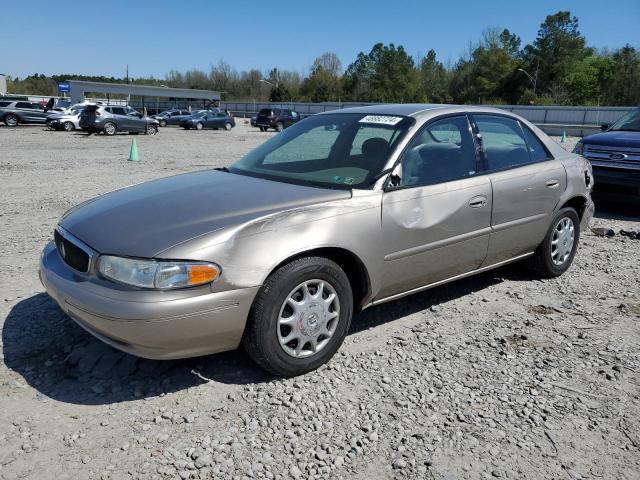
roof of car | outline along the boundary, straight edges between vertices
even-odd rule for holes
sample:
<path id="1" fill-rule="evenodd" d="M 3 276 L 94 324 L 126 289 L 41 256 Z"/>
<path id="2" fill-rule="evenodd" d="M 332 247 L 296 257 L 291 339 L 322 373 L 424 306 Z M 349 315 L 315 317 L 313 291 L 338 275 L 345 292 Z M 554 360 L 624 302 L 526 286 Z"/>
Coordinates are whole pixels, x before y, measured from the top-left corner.
<path id="1" fill-rule="evenodd" d="M 441 110 L 447 110 L 450 112 L 477 112 L 481 111 L 485 112 L 508 113 L 508 112 L 498 110 L 494 108 L 488 107 L 465 105 L 439 104 L 373 104 L 363 106 L 353 107 L 323 112 L 324 113 L 349 113 L 372 114 L 390 115 L 411 116 L 415 117 Z"/>

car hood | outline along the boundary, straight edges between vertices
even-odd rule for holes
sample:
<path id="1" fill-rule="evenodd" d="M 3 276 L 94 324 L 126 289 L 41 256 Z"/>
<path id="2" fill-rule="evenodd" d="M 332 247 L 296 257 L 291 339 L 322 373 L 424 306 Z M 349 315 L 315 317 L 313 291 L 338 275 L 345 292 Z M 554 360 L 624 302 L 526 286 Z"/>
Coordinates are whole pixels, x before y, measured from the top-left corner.
<path id="1" fill-rule="evenodd" d="M 590 145 L 610 146 L 629 147 L 633 147 L 640 148 L 640 132 L 622 131 L 609 131 L 588 136 L 583 138 L 582 143 Z"/>
<path id="2" fill-rule="evenodd" d="M 351 194 L 348 190 L 335 190 L 295 185 L 212 170 L 180 175 L 140 184 L 103 195 L 80 205 L 67 212 L 60 221 L 60 225 L 79 239 L 99 252 L 132 257 L 152 257 L 177 244 L 223 228 L 243 223 L 266 215 L 296 207 L 322 202 L 349 198 Z"/>

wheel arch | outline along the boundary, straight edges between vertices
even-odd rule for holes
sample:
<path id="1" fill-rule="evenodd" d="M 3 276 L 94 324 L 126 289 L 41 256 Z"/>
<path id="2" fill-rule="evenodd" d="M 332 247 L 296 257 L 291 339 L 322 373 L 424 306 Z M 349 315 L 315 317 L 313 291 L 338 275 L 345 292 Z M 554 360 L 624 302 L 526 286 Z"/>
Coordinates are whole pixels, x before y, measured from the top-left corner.
<path id="1" fill-rule="evenodd" d="M 558 211 L 564 208 L 570 207 L 574 209 L 578 214 L 579 219 L 582 220 L 584 214 L 586 210 L 587 204 L 587 199 L 581 195 L 577 195 L 570 198 L 563 203 L 559 205 Z"/>
<path id="2" fill-rule="evenodd" d="M 296 253 L 279 262 L 267 275 L 270 275 L 286 264 L 300 258 L 315 256 L 327 258 L 340 266 L 348 277 L 353 292 L 354 308 L 354 312 L 361 311 L 365 302 L 369 297 L 371 293 L 371 283 L 369 273 L 364 263 L 356 254 L 349 250 L 341 247 L 318 247 Z"/>

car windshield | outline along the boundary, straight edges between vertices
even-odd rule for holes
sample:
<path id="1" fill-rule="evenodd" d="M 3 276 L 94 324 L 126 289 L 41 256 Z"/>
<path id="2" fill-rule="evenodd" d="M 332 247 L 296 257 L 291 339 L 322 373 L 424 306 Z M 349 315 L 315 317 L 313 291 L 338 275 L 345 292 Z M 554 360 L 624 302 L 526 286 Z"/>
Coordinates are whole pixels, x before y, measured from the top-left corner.
<path id="1" fill-rule="evenodd" d="M 610 129 L 610 131 L 640 131 L 640 109 L 635 109 L 625 115 L 613 125 Z"/>
<path id="2" fill-rule="evenodd" d="M 402 116 L 349 113 L 336 113 L 312 116 L 295 124 L 269 140 L 248 154 L 229 168 L 229 172 L 254 176 L 273 180 L 331 188 L 368 188 L 374 179 L 383 169 L 390 155 L 414 122 L 412 118 Z"/>
<path id="3" fill-rule="evenodd" d="M 191 114 L 192 117 L 197 118 L 201 117 L 210 112 L 206 111 L 198 111 L 196 112 Z"/>

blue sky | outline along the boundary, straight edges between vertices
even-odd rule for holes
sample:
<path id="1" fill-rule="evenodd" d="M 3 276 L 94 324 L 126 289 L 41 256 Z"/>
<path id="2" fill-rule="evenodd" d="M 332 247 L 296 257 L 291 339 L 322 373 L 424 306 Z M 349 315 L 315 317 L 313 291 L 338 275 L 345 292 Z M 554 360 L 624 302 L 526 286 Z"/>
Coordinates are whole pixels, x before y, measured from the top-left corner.
<path id="1" fill-rule="evenodd" d="M 184 70 L 194 68 L 207 69 L 222 58 L 239 70 L 255 67 L 264 71 L 275 66 L 305 73 L 315 57 L 326 51 L 336 52 L 346 68 L 360 51 L 368 52 L 376 42 L 402 44 L 411 55 L 423 54 L 432 47 L 440 59 L 455 61 L 486 27 L 507 28 L 521 37 L 524 44 L 533 41 L 544 17 L 559 10 L 569 10 L 579 18 L 581 30 L 590 46 L 616 48 L 628 43 L 640 48 L 640 0 L 464 0 L 442 1 L 375 0 L 361 1 L 336 0 L 306 1 L 213 1 L 115 0 L 96 2 L 68 0 L 61 2 L 23 0 L 19 2 L 3 2 L 0 17 L 0 72 L 20 77 L 33 73 L 69 73 L 123 76 L 128 63 L 131 76 L 154 76 L 162 78 L 171 69 Z"/>

